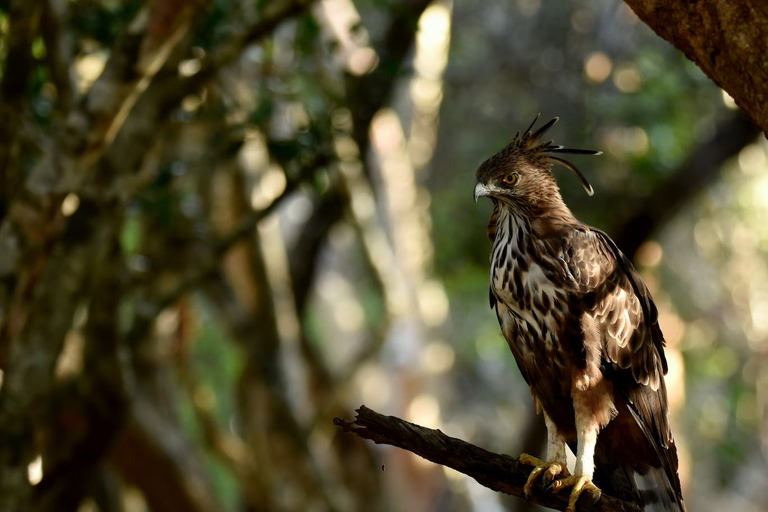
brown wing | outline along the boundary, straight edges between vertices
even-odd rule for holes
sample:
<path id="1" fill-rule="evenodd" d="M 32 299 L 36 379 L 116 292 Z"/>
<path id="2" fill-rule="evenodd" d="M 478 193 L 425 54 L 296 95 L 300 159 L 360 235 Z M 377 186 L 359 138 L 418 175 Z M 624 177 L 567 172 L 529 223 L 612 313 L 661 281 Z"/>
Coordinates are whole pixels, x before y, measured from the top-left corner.
<path id="1" fill-rule="evenodd" d="M 658 324 L 658 312 L 649 291 L 632 264 L 605 233 L 587 227 L 569 234 L 562 248 L 562 263 L 574 287 L 573 292 L 584 315 L 590 316 L 598 327 L 602 344 L 602 363 L 606 377 L 613 380 L 616 388 L 627 403 L 628 409 L 656 453 L 678 498 L 681 494 L 677 468 L 678 461 L 669 425 L 667 397 L 663 376 L 668 371 L 663 349 L 665 342 Z"/>

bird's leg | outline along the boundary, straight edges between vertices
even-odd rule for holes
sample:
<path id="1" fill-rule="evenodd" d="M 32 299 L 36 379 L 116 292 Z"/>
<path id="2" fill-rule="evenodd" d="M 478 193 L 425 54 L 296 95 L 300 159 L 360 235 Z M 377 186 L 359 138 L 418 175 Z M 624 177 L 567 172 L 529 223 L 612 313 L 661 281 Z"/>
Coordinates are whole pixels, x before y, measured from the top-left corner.
<path id="1" fill-rule="evenodd" d="M 572 487 L 566 512 L 576 512 L 576 503 L 581 494 L 586 490 L 596 503 L 601 498 L 601 490 L 593 484 L 592 479 L 594 471 L 594 455 L 598 432 L 601 424 L 595 418 L 590 408 L 580 403 L 578 393 L 574 397 L 575 420 L 577 431 L 577 440 L 578 444 L 574 474 L 552 482 L 552 490 L 556 493 L 567 487 Z"/>
<path id="2" fill-rule="evenodd" d="M 568 471 L 566 465 L 565 440 L 558 431 L 556 426 L 549 416 L 544 411 L 544 416 L 548 434 L 548 440 L 546 462 L 525 453 L 521 454 L 520 461 L 526 464 L 534 466 L 524 487 L 524 491 L 527 497 L 532 493 L 534 483 L 541 475 L 545 486 L 550 484 L 558 475 L 568 476 Z"/>

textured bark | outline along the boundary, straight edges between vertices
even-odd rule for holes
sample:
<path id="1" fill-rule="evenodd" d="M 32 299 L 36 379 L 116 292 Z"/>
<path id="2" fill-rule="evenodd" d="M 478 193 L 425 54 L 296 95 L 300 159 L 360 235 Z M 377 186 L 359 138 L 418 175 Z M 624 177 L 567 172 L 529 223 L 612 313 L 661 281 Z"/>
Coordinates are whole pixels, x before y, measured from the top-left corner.
<path id="1" fill-rule="evenodd" d="M 474 478 L 478 483 L 495 491 L 524 498 L 523 488 L 532 468 L 522 464 L 514 457 L 493 453 L 456 438 L 449 437 L 440 431 L 419 426 L 396 417 L 382 415 L 361 405 L 354 421 L 337 418 L 333 421 L 339 428 L 380 444 L 392 445 L 414 453 L 434 463 L 446 466 Z M 600 500 L 592 505 L 587 497 L 580 499 L 578 506 L 579 512 L 640 512 L 639 506 L 603 494 Z M 565 510 L 568 503 L 568 491 L 555 494 L 544 491 L 539 487 L 529 499 L 533 503 L 558 510 Z"/>
<path id="2" fill-rule="evenodd" d="M 762 0 L 719 0 L 703 1 L 663 0 L 625 0 L 638 16 L 659 35 L 670 42 L 694 62 L 719 86 L 731 95 L 739 106 L 760 126 L 764 133 L 768 133 L 768 52 L 768 5 Z"/>

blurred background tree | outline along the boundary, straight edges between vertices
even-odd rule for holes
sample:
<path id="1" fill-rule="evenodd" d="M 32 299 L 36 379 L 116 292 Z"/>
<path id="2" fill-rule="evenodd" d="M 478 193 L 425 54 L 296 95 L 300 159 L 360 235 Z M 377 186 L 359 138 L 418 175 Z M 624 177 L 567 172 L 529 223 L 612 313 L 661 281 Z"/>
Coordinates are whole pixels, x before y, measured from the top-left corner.
<path id="1" fill-rule="evenodd" d="M 349 415 L 361 403 L 501 452 L 541 451 L 545 431 L 487 305 L 488 206 L 471 203 L 474 170 L 538 113 L 563 119 L 552 135 L 566 145 L 606 150 L 606 155 L 577 162 L 597 188 L 591 199 L 568 174 L 561 178 L 566 199 L 580 218 L 607 231 L 637 263 L 660 305 L 671 370 L 668 376 L 687 502 L 692 510 L 764 510 L 768 505 L 768 188 L 767 144 L 730 98 L 617 0 L 581 0 L 552 7 L 539 0 L 484 2 L 477 0 L 149 0 L 0 1 L 0 133 L 0 511 L 161 512 L 172 511 L 526 511 L 527 503 L 497 495 L 470 480 L 401 451 L 374 446 L 335 431 L 331 418 Z"/>

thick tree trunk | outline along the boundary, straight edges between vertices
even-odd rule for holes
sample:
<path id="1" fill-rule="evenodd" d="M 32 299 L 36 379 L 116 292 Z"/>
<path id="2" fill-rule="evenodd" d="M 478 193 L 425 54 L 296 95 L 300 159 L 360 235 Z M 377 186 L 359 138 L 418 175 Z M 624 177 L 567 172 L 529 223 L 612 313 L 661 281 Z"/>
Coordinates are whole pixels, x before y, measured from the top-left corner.
<path id="1" fill-rule="evenodd" d="M 761 0 L 713 0 L 707 1 L 657 0 L 625 0 L 637 15 L 660 36 L 670 42 L 696 64 L 719 86 L 727 92 L 764 132 L 768 134 L 768 52 L 768 4 Z"/>

